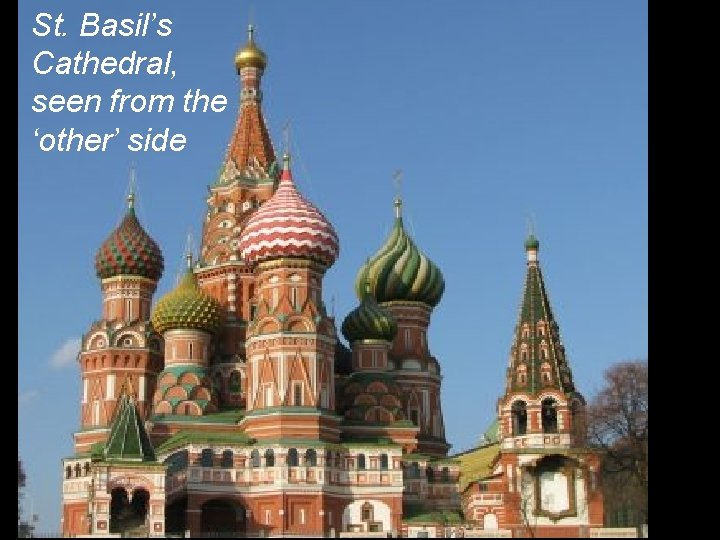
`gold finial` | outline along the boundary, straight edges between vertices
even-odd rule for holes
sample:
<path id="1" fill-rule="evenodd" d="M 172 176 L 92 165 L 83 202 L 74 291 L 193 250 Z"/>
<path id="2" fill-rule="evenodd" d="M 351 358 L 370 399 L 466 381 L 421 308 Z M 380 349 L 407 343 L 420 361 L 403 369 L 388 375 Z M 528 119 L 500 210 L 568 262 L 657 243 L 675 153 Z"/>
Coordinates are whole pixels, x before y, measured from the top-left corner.
<path id="1" fill-rule="evenodd" d="M 130 171 L 129 189 L 129 193 L 127 198 L 128 204 L 128 209 L 134 209 L 135 195 L 136 173 L 134 164 L 131 164 Z"/>
<path id="2" fill-rule="evenodd" d="M 401 169 L 397 169 L 392 176 L 396 191 L 396 197 L 394 201 L 395 210 L 395 214 L 396 218 L 400 218 L 401 216 L 402 199 L 401 198 L 401 188 L 403 171 Z"/>
<path id="3" fill-rule="evenodd" d="M 248 26 L 248 41 L 245 46 L 238 50 L 235 56 L 235 63 L 238 71 L 247 67 L 253 67 L 261 69 L 265 68 L 267 64 L 267 58 L 264 52 L 258 48 L 254 41 L 254 25 L 250 24 Z"/>

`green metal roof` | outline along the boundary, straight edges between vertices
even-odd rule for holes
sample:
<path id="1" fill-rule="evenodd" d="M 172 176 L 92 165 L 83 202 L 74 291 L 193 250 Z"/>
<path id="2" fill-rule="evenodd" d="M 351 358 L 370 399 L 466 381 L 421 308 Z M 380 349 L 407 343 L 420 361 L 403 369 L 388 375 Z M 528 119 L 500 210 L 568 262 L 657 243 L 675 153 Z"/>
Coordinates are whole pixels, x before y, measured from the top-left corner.
<path id="1" fill-rule="evenodd" d="M 156 461 L 155 453 L 139 413 L 134 403 L 134 399 L 124 392 L 120 398 L 112 424 L 110 434 L 104 449 L 104 460 L 109 461 Z"/>

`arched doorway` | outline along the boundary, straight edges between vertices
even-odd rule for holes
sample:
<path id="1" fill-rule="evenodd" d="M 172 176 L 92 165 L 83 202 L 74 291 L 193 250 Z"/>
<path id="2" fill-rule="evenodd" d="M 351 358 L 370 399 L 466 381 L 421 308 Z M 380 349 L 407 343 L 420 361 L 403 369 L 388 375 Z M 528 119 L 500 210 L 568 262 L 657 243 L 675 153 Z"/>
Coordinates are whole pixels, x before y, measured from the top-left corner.
<path id="1" fill-rule="evenodd" d="M 149 492 L 144 488 L 140 487 L 135 489 L 132 493 L 132 497 L 129 497 L 127 491 L 124 487 L 116 487 L 111 492 L 110 515 L 110 533 L 122 533 L 145 526 L 145 522 L 148 510 Z"/>
<path id="2" fill-rule="evenodd" d="M 246 527 L 245 518 L 245 510 L 241 505 L 233 501 L 222 499 L 213 499 L 204 503 L 201 508 L 201 533 L 219 533 L 236 536 L 245 532 Z"/>

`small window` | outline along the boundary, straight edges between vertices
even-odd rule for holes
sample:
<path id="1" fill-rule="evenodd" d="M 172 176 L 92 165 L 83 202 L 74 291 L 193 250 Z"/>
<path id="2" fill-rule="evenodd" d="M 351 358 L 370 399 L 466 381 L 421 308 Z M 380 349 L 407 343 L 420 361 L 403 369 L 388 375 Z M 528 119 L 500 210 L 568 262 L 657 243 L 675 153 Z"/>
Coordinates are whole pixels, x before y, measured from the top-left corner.
<path id="1" fill-rule="evenodd" d="M 88 476 L 90 473 L 91 467 L 89 462 L 86 462 L 84 465 L 83 469 L 84 473 L 84 476 Z"/>
<path id="2" fill-rule="evenodd" d="M 389 464 L 388 455 L 384 453 L 380 455 L 380 467 L 382 470 L 386 470 L 389 468 Z"/>
<path id="3" fill-rule="evenodd" d="M 313 449 L 308 449 L 305 454 L 305 465 L 308 466 L 316 466 L 317 464 L 317 454 L 315 450 Z"/>
<path id="4" fill-rule="evenodd" d="M 213 453 L 212 449 L 203 449 L 201 453 L 201 466 L 206 467 L 213 467 Z"/>
<path id="5" fill-rule="evenodd" d="M 194 343 L 190 342 L 188 344 L 188 357 L 189 359 L 193 359 L 193 344 Z"/>
<path id="6" fill-rule="evenodd" d="M 274 451 L 271 449 L 267 449 L 265 453 L 265 466 L 267 467 L 271 467 L 275 466 L 275 460 Z"/>
<path id="7" fill-rule="evenodd" d="M 292 287 L 290 293 L 291 291 L 291 304 L 294 309 L 297 309 L 297 289 L 296 287 Z"/>
<path id="8" fill-rule="evenodd" d="M 362 454 L 358 454 L 357 461 L 357 468 L 361 470 L 367 469 L 366 468 L 366 458 L 365 454 L 361 453 Z"/>
<path id="9" fill-rule="evenodd" d="M 551 398 L 547 398 L 542 401 L 541 408 L 542 428 L 544 433 L 558 433 L 557 410 L 557 404 L 555 400 Z"/>
<path id="10" fill-rule="evenodd" d="M 520 400 L 513 403 L 511 410 L 512 418 L 512 426 L 513 436 L 525 435 L 527 431 L 527 417 L 526 404 Z"/>
<path id="11" fill-rule="evenodd" d="M 68 479 L 72 477 L 72 467 L 68 465 L 65 469 L 65 478 Z"/>
<path id="12" fill-rule="evenodd" d="M 303 392 L 302 383 L 293 383 L 293 405 L 298 406 L 302 406 L 303 399 Z"/>
<path id="13" fill-rule="evenodd" d="M 428 482 L 434 482 L 434 471 L 431 466 L 427 466 L 426 471 L 426 478 Z"/>
<path id="14" fill-rule="evenodd" d="M 362 505 L 361 510 L 361 517 L 362 521 L 374 521 L 374 509 L 372 503 L 367 502 Z"/>
<path id="15" fill-rule="evenodd" d="M 229 380 L 229 388 L 230 392 L 237 393 L 241 391 L 241 375 L 239 371 L 236 370 L 231 372 Z"/>
<path id="16" fill-rule="evenodd" d="M 298 466 L 298 453 L 297 449 L 293 448 L 292 448 L 288 450 L 287 459 L 287 465 L 290 467 Z"/>
<path id="17" fill-rule="evenodd" d="M 449 482 L 450 480 L 449 468 L 447 467 L 443 467 L 441 474 L 441 480 L 444 482 Z"/>
<path id="18" fill-rule="evenodd" d="M 222 467 L 227 468 L 232 468 L 233 466 L 233 451 L 231 450 L 225 450 L 222 454 L 221 465 Z"/>

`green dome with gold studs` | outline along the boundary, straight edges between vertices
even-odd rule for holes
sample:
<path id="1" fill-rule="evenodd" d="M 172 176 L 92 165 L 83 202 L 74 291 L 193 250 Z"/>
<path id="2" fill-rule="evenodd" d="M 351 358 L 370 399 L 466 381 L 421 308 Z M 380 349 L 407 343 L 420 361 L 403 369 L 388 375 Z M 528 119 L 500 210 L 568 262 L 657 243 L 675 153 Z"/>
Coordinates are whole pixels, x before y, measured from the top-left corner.
<path id="1" fill-rule="evenodd" d="M 359 306 L 357 307 L 347 315 L 342 324 L 342 333 L 350 343 L 361 340 L 377 340 L 392 341 L 397 332 L 397 324 L 392 314 L 378 304 L 371 294 L 367 290 L 370 286 L 366 286 L 366 291 Z"/>
<path id="2" fill-rule="evenodd" d="M 190 267 L 176 288 L 161 298 L 154 307 L 151 319 L 155 330 L 161 334 L 174 329 L 196 329 L 214 333 L 218 331 L 222 323 L 222 309 L 218 301 L 200 290 L 196 277 Z"/>
<path id="3" fill-rule="evenodd" d="M 404 228 L 400 210 L 402 204 L 399 198 L 395 200 L 396 220 L 390 235 L 380 250 L 361 267 L 355 280 L 355 289 L 359 298 L 363 297 L 365 283 L 369 283 L 371 293 L 379 303 L 394 301 L 417 301 L 433 307 L 438 304 L 444 291 L 445 283 L 441 272 L 437 266 L 419 250 Z"/>

